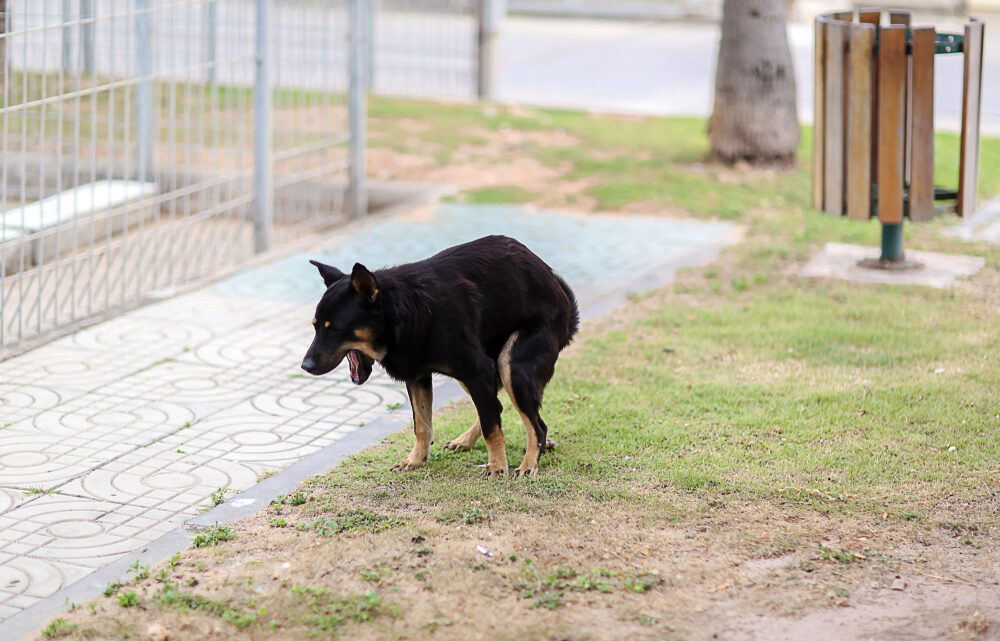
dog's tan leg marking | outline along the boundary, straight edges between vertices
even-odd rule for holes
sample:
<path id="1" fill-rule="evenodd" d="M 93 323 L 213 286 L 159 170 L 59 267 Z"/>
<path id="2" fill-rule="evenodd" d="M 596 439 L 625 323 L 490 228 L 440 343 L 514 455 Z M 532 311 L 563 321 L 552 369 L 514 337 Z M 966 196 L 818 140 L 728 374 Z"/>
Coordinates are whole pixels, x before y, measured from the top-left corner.
<path id="1" fill-rule="evenodd" d="M 508 471 L 508 465 L 506 457 L 505 444 L 505 438 L 500 425 L 497 425 L 492 431 L 490 436 L 485 438 L 486 446 L 488 453 L 488 460 L 486 466 L 483 471 L 483 476 L 487 478 L 493 478 L 507 475 Z"/>
<path id="2" fill-rule="evenodd" d="M 536 477 L 538 473 L 538 464 L 540 456 L 540 450 L 536 432 L 530 420 L 519 406 L 514 394 L 511 382 L 510 360 L 513 347 L 519 333 L 514 332 L 504 346 L 498 358 L 498 368 L 502 383 L 514 407 L 519 414 L 525 427 L 527 435 L 525 454 L 519 467 L 514 470 L 514 477 Z"/>
<path id="3" fill-rule="evenodd" d="M 392 471 L 411 471 L 423 466 L 426 462 L 433 437 L 432 418 L 433 396 L 433 389 L 429 381 L 425 384 L 419 383 L 407 386 L 413 411 L 414 429 L 416 440 L 414 447 L 408 456 L 400 460 L 393 466 Z"/>
<path id="4" fill-rule="evenodd" d="M 461 435 L 445 444 L 443 449 L 457 451 L 466 451 L 475 446 L 482 434 L 480 423 L 477 417 L 471 427 Z M 459 383 L 468 395 L 468 390 L 465 385 L 459 382 Z"/>

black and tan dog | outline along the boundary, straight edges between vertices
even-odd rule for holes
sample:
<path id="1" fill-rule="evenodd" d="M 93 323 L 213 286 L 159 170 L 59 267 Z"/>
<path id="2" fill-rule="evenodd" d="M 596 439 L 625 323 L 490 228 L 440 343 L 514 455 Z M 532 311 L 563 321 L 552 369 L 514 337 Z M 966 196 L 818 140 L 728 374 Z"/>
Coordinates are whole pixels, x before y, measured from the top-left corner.
<path id="1" fill-rule="evenodd" d="M 527 429 L 527 448 L 515 475 L 534 476 L 547 442 L 547 427 L 539 414 L 544 389 L 553 374 L 559 352 L 568 344 L 580 325 L 576 299 L 567 284 L 543 261 L 515 239 L 492 235 L 444 250 L 428 259 L 372 272 L 357 263 L 349 276 L 334 267 L 313 261 L 328 287 L 314 313 L 315 336 L 301 367 L 313 375 L 326 374 L 347 358 L 353 383 L 365 383 L 376 359 L 392 378 L 405 382 L 412 406 L 416 443 L 411 453 L 394 465 L 393 470 L 412 470 L 425 465 L 432 439 L 432 372 L 448 375 L 460 382 L 475 404 L 479 420 L 467 431 L 444 447 L 455 450 L 469 450 L 483 434 L 489 454 L 484 476 L 503 476 L 508 470 L 497 394 L 501 385 L 505 388 Z"/>

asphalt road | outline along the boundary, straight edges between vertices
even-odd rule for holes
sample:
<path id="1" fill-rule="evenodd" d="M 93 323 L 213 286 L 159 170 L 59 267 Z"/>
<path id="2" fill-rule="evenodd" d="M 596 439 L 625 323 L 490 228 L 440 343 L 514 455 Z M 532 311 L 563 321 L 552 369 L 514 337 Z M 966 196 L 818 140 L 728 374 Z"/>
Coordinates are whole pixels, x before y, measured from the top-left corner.
<path id="1" fill-rule="evenodd" d="M 501 67 L 498 91 L 500 100 L 507 102 L 645 114 L 707 115 L 711 112 L 715 68 L 720 34 L 718 25 L 705 23 L 568 20 L 511 17 L 505 21 L 501 49 Z M 962 55 L 938 55 L 935 61 L 935 108 L 938 128 L 956 129 L 960 126 Z M 813 24 L 798 22 L 790 24 L 788 30 L 796 76 L 800 121 L 812 121 L 813 75 Z M 991 37 L 989 18 L 987 22 L 982 111 L 984 133 L 1000 134 L 1000 42 Z M 938 18 L 935 23 L 940 31 L 962 32 L 960 21 Z"/>

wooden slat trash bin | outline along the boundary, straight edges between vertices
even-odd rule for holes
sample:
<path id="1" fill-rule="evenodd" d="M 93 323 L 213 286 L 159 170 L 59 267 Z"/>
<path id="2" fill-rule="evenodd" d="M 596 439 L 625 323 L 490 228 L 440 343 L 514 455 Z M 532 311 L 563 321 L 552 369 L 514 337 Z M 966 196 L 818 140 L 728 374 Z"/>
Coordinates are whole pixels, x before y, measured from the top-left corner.
<path id="1" fill-rule="evenodd" d="M 813 207 L 830 215 L 865 221 L 877 216 L 882 225 L 881 257 L 861 262 L 864 266 L 888 269 L 916 269 L 920 265 L 906 260 L 902 248 L 902 220 L 923 221 L 947 211 L 964 217 L 974 212 L 977 191 L 984 24 L 979 18 L 970 18 L 962 34 L 937 33 L 931 26 L 912 26 L 909 11 L 862 9 L 821 14 L 815 20 L 815 69 L 813 171 Z M 963 54 L 964 62 L 960 166 L 957 190 L 934 188 L 934 56 L 938 54 Z"/>

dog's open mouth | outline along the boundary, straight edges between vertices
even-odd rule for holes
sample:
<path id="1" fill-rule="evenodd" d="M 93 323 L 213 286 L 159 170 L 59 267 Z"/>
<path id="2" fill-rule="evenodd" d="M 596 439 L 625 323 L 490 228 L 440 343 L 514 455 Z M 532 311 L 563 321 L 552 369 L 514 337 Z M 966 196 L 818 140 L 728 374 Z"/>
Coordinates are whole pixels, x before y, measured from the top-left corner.
<path id="1" fill-rule="evenodd" d="M 352 349 L 347 352 L 346 356 L 350 370 L 350 377 L 352 382 L 357 385 L 363 384 L 370 376 L 373 362 L 371 358 L 357 350 Z"/>

